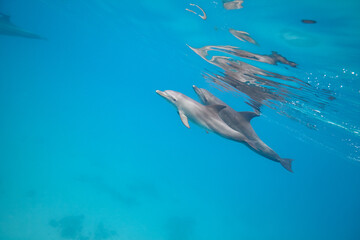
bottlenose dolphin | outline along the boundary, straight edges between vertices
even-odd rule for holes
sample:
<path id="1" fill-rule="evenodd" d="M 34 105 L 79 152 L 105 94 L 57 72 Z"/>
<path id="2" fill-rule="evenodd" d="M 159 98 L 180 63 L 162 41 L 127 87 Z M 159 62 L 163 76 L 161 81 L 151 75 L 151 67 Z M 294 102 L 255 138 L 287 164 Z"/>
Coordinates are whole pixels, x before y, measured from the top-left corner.
<path id="1" fill-rule="evenodd" d="M 42 37 L 36 34 L 31 33 L 23 30 L 12 23 L 10 21 L 10 16 L 0 13 L 0 34 L 5 35 L 15 36 L 28 38 L 37 39 L 43 39 Z"/>
<path id="2" fill-rule="evenodd" d="M 198 125 L 225 138 L 242 143 L 264 156 L 274 161 L 280 162 L 287 170 L 291 171 L 291 160 L 287 159 L 282 159 L 273 151 L 269 147 L 265 148 L 263 146 L 262 152 L 258 151 L 254 146 L 260 145 L 261 139 L 257 142 L 245 135 L 246 134 L 251 135 L 251 131 L 237 131 L 225 122 L 219 114 L 228 107 L 226 104 L 212 104 L 204 105 L 179 92 L 169 90 L 163 91 L 155 90 L 159 95 L 163 97 L 176 107 L 179 115 L 184 125 L 188 128 L 190 128 L 188 121 L 189 119 Z M 244 114 L 244 120 L 250 121 L 250 114 Z M 249 123 L 250 128 L 252 129 Z"/>
<path id="3" fill-rule="evenodd" d="M 244 142 L 250 149 L 259 154 L 271 160 L 278 162 L 286 169 L 292 172 L 291 165 L 292 159 L 282 158 L 261 140 L 255 132 L 250 123 L 251 119 L 260 115 L 254 112 L 238 112 L 233 109 L 221 100 L 205 89 L 197 88 L 194 84 L 193 87 L 194 90 L 201 100 L 204 105 L 221 105 L 227 107 L 219 112 L 219 115 L 222 120 L 233 129 L 241 133 L 245 136 Z"/>

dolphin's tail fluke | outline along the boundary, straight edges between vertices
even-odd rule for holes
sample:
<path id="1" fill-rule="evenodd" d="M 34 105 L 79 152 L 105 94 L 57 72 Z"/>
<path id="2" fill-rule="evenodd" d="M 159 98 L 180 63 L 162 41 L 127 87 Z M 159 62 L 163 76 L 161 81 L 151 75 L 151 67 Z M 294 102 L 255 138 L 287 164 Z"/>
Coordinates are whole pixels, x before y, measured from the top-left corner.
<path id="1" fill-rule="evenodd" d="M 293 159 L 284 158 L 280 158 L 279 161 L 283 167 L 287 170 L 291 172 L 293 172 L 291 168 L 291 166 Z"/>

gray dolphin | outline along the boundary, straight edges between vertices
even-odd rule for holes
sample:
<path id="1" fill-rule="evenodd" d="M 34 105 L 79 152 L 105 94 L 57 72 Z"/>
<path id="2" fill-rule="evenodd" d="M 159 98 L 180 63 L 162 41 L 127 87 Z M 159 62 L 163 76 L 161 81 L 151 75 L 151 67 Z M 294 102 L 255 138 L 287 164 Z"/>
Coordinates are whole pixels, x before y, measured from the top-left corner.
<path id="1" fill-rule="evenodd" d="M 291 164 L 293 159 L 282 158 L 261 140 L 255 132 L 250 123 L 251 119 L 260 116 L 256 113 L 252 112 L 238 112 L 233 109 L 221 100 L 205 89 L 197 88 L 194 84 L 193 88 L 203 104 L 208 105 L 221 105 L 227 107 L 219 112 L 219 115 L 222 120 L 233 129 L 241 133 L 245 136 L 244 142 L 250 149 L 259 154 L 271 160 L 278 162 L 286 169 L 292 173 Z"/>
<path id="2" fill-rule="evenodd" d="M 232 128 L 220 117 L 219 113 L 224 110 L 228 106 L 225 104 L 214 104 L 204 105 L 198 102 L 179 92 L 174 91 L 170 90 L 162 91 L 156 90 L 156 93 L 163 97 L 173 105 L 177 108 L 178 113 L 184 125 L 188 128 L 190 128 L 188 121 L 189 118 L 193 122 L 209 131 L 213 132 L 225 138 L 242 143 L 246 145 L 256 151 L 255 149 L 250 146 L 248 142 L 249 140 L 247 136 L 245 136 L 243 132 L 236 130 Z M 285 160 L 281 159 L 278 155 L 269 148 L 268 149 L 268 153 L 265 152 L 265 148 L 262 155 L 266 157 L 273 157 L 269 159 L 282 163 L 287 170 L 291 171 L 291 160 Z M 272 155 L 269 153 L 275 153 Z"/>
<path id="3" fill-rule="evenodd" d="M 31 33 L 24 30 L 23 30 L 12 23 L 10 21 L 10 16 L 0 13 L 0 34 L 5 35 L 22 37 L 36 39 L 43 39 L 42 37 L 36 34 Z"/>

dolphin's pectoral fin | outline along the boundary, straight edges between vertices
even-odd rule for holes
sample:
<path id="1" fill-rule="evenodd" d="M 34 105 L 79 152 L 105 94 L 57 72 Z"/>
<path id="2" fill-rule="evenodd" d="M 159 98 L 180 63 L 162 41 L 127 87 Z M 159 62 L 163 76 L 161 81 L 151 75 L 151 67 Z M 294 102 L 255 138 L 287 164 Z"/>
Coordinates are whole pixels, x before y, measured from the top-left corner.
<path id="1" fill-rule="evenodd" d="M 258 117 L 261 115 L 254 112 L 238 112 L 242 117 L 250 122 L 252 119 L 252 118 L 257 117 Z"/>
<path id="2" fill-rule="evenodd" d="M 219 112 L 225 108 L 227 107 L 223 105 L 212 104 L 214 105 L 208 105 L 205 107 L 209 108 L 218 113 Z"/>
<path id="3" fill-rule="evenodd" d="M 178 112 L 182 122 L 187 128 L 190 128 L 188 121 L 188 119 L 186 115 L 181 111 Z"/>

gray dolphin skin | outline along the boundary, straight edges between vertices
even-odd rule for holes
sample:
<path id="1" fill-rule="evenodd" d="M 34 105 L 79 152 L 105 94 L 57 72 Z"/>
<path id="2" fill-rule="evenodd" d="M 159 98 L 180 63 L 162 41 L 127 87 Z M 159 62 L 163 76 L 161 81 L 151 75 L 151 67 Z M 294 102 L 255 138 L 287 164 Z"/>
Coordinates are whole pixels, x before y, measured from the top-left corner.
<path id="1" fill-rule="evenodd" d="M 256 113 L 252 112 L 238 112 L 236 111 L 221 100 L 205 89 L 197 88 L 194 84 L 193 88 L 194 90 L 201 100 L 202 103 L 206 105 L 222 105 L 227 107 L 222 110 L 219 113 L 220 118 L 228 125 L 235 130 L 243 134 L 245 137 L 244 143 L 252 150 L 257 153 L 271 160 L 278 162 L 286 169 L 292 173 L 291 165 L 292 159 L 282 158 L 261 140 L 255 132 L 250 123 L 252 118 L 260 116 Z"/>
<path id="2" fill-rule="evenodd" d="M 221 114 L 228 106 L 220 100 L 220 102 L 213 104 L 209 104 L 208 100 L 206 97 L 211 95 L 198 94 L 202 100 L 206 105 L 200 103 L 179 92 L 170 90 L 162 91 L 156 90 L 156 93 L 163 97 L 175 107 L 177 108 L 180 117 L 184 125 L 188 128 L 190 128 L 188 120 L 190 120 L 201 127 L 207 130 L 215 133 L 227 139 L 242 143 L 246 145 L 256 152 L 274 161 L 279 162 L 288 170 L 291 171 L 291 159 L 282 159 L 259 139 L 250 125 L 250 117 L 255 115 L 243 114 L 241 121 L 242 121 L 245 129 L 247 125 L 245 124 L 246 120 L 251 130 L 239 131 L 229 125 L 234 126 L 234 123 L 228 125 L 222 118 L 227 114 Z M 253 136 L 250 140 L 246 135 Z M 231 122 L 228 118 L 226 121 Z M 195 85 L 193 89 L 197 89 Z"/>
<path id="3" fill-rule="evenodd" d="M 36 34 L 31 33 L 24 30 L 23 30 L 12 23 L 10 21 L 10 16 L 0 13 L 0 33 L 1 35 L 5 35 L 21 37 L 35 39 L 43 39 L 42 37 Z"/>
<path id="4" fill-rule="evenodd" d="M 188 121 L 189 119 L 193 122 L 209 131 L 211 131 L 223 137 L 233 140 L 238 141 L 242 141 L 244 137 L 241 133 L 236 131 L 228 126 L 220 117 L 217 113 L 226 107 L 222 105 L 210 105 L 206 106 L 194 100 L 179 92 L 174 91 L 170 90 L 163 91 L 156 90 L 156 93 L 163 97 L 176 107 L 179 115 L 184 125 L 188 128 L 190 128 Z"/>

